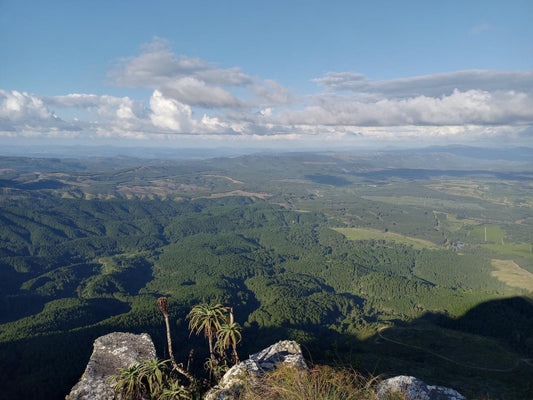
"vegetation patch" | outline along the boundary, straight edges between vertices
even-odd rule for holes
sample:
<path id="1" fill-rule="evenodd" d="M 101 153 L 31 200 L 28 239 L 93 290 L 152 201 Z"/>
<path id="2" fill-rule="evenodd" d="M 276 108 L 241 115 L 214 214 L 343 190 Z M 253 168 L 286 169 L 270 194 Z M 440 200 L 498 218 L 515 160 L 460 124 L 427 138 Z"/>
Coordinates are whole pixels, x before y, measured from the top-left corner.
<path id="1" fill-rule="evenodd" d="M 240 190 L 235 190 L 233 191 L 221 193 L 215 193 L 208 196 L 205 196 L 199 197 L 196 199 L 207 198 L 205 199 L 214 198 L 219 198 L 231 196 L 237 196 L 252 197 L 261 199 L 265 199 L 272 196 L 271 194 L 266 193 L 262 193 L 248 192 Z"/>
<path id="2" fill-rule="evenodd" d="M 285 400 L 315 399 L 334 400 L 338 399 L 351 400 L 374 400 L 378 398 L 373 388 L 374 381 L 354 371 L 347 369 L 336 369 L 326 366 L 317 365 L 310 372 L 290 367 L 280 367 L 264 376 L 258 384 L 248 386 L 240 398 L 244 400 L 276 399 Z"/>
<path id="3" fill-rule="evenodd" d="M 528 290 L 533 292 L 533 274 L 523 269 L 512 260 L 504 260 L 492 259 L 492 265 L 497 269 L 490 274 L 510 286 Z"/>
<path id="4" fill-rule="evenodd" d="M 435 249 L 439 247 L 434 243 L 426 240 L 410 237 L 392 232 L 385 232 L 373 229 L 365 228 L 332 228 L 336 231 L 344 235 L 347 239 L 356 241 L 359 240 L 378 240 L 389 241 L 408 245 L 412 245 L 416 249 L 425 249 L 423 248 Z"/>

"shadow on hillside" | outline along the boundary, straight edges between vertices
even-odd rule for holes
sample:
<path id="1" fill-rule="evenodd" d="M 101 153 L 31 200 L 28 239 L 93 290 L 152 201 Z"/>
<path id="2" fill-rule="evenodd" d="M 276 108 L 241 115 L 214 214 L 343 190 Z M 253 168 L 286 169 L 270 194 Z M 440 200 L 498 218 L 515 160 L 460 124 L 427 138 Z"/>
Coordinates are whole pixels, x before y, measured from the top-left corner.
<path id="1" fill-rule="evenodd" d="M 417 180 L 425 180 L 443 176 L 456 178 L 471 177 L 496 177 L 497 179 L 508 180 L 528 181 L 531 180 L 531 174 L 529 171 L 513 172 L 504 172 L 480 170 L 450 170 L 428 169 L 400 168 L 392 168 L 374 171 L 364 172 L 355 172 L 351 174 L 354 175 L 376 179 L 400 178 L 412 181 Z"/>
<path id="2" fill-rule="evenodd" d="M 391 327 L 361 341 L 354 336 L 315 326 L 298 327 L 262 328 L 252 327 L 243 344 L 244 350 L 253 353 L 279 340 L 290 338 L 300 341 L 305 357 L 313 362 L 353 367 L 373 376 L 388 377 L 398 375 L 409 375 L 416 376 L 430 384 L 452 387 L 470 399 L 483 398 L 522 399 L 533 398 L 533 317 L 533 304 L 522 296 L 481 303 L 459 318 L 451 318 L 443 314 L 429 313 L 411 322 L 396 320 L 384 321 Z"/>
<path id="3" fill-rule="evenodd" d="M 242 360 L 279 340 L 292 339 L 300 342 L 305 357 L 312 362 L 353 367 L 372 376 L 414 375 L 431 384 L 452 387 L 471 399 L 481 398 L 522 399 L 533 398 L 533 386 L 531 382 L 533 366 L 521 360 L 531 358 L 533 347 L 533 304 L 519 297 L 484 302 L 459 318 L 453 319 L 441 314 L 427 314 L 413 322 L 387 321 L 389 328 L 363 340 L 348 334 L 342 334 L 326 327 L 316 325 L 263 328 L 253 325 L 243 332 L 243 341 L 238 350 Z M 126 319 L 120 323 L 99 325 L 9 342 L 0 343 L 0 352 L 3 356 L 0 362 L 0 384 L 3 388 L 0 398 L 63 399 L 82 374 L 91 354 L 93 341 L 99 336 L 115 331 L 148 332 L 155 343 L 159 358 L 167 357 L 164 323 L 157 310 L 153 310 L 154 319 L 145 323 L 138 321 L 131 327 Z M 189 336 L 183 310 L 174 312 L 172 334 L 177 362 L 186 362 L 190 349 L 196 350 L 194 364 L 199 375 L 207 353 L 207 343 L 203 337 Z M 382 337 L 402 343 L 385 340 Z"/>

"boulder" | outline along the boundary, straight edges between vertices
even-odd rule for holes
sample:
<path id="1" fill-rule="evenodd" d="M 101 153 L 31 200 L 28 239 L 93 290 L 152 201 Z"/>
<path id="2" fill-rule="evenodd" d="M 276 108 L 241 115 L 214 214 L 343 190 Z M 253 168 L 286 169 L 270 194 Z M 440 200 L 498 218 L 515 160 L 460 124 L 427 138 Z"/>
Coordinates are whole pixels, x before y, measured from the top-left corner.
<path id="1" fill-rule="evenodd" d="M 153 342 L 148 334 L 142 334 L 138 335 L 129 333 L 114 332 L 100 337 L 95 340 L 93 352 L 86 368 L 80 380 L 72 389 L 66 400 L 110 400 L 114 399 L 114 392 L 111 383 L 108 378 L 112 375 L 116 374 L 118 368 L 127 368 L 140 361 L 157 357 Z"/>
<path id="2" fill-rule="evenodd" d="M 417 378 L 410 376 L 398 376 L 382 381 L 377 388 L 377 394 L 380 399 L 387 399 L 387 394 L 391 393 L 401 393 L 405 396 L 405 400 L 466 400 L 466 398 L 455 390 L 446 387 L 429 385 Z"/>
<path id="3" fill-rule="evenodd" d="M 266 371 L 270 371 L 276 368 L 280 365 L 285 365 L 303 369 L 308 369 L 302 354 L 300 346 L 297 342 L 285 340 L 287 341 L 281 341 L 259 352 L 249 356 L 249 359 L 241 362 L 230 368 L 220 381 L 218 385 L 212 388 L 205 396 L 205 400 L 232 400 L 236 398 L 238 394 L 246 384 L 252 383 Z"/>

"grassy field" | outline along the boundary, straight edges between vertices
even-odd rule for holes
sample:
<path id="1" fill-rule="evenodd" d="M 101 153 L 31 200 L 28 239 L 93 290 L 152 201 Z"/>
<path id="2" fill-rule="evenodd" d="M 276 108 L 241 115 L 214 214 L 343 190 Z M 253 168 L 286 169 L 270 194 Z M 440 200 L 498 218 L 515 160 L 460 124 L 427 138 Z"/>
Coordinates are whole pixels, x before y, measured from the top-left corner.
<path id="1" fill-rule="evenodd" d="M 509 286 L 525 289 L 533 292 L 533 274 L 523 269 L 512 260 L 504 260 L 492 259 L 492 266 L 497 269 L 491 273 L 491 275 L 504 282 Z"/>
<path id="2" fill-rule="evenodd" d="M 396 233 L 390 232 L 385 232 L 373 229 L 365 228 L 334 228 L 334 230 L 344 235 L 348 240 L 382 240 L 392 242 L 400 243 L 413 246 L 413 248 L 418 249 L 429 248 L 434 249 L 439 247 L 434 243 L 426 240 L 410 237 Z"/>
<path id="3" fill-rule="evenodd" d="M 472 229 L 469 234 L 469 238 L 473 241 L 478 242 L 491 242 L 497 244 L 504 244 L 505 232 L 502 228 L 496 225 L 481 225 Z"/>
<path id="4" fill-rule="evenodd" d="M 502 254 L 517 256 L 529 258 L 533 258 L 533 253 L 531 249 L 531 245 L 526 243 L 520 244 L 514 244 L 511 243 L 507 244 L 484 244 L 480 246 Z"/>

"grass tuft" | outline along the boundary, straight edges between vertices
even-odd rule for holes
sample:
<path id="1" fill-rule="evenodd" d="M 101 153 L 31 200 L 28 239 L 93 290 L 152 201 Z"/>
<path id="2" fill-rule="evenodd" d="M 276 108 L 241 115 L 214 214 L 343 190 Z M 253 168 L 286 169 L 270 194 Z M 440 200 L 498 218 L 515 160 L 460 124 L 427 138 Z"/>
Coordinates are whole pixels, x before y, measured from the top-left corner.
<path id="1" fill-rule="evenodd" d="M 275 370 L 263 376 L 258 383 L 248 386 L 241 395 L 240 400 L 261 400 L 268 399 L 291 400 L 378 400 L 374 389 L 375 379 L 370 379 L 353 370 L 347 369 L 337 369 L 327 366 L 316 366 L 310 371 L 304 371 L 296 368 L 285 366 L 280 366 Z"/>

